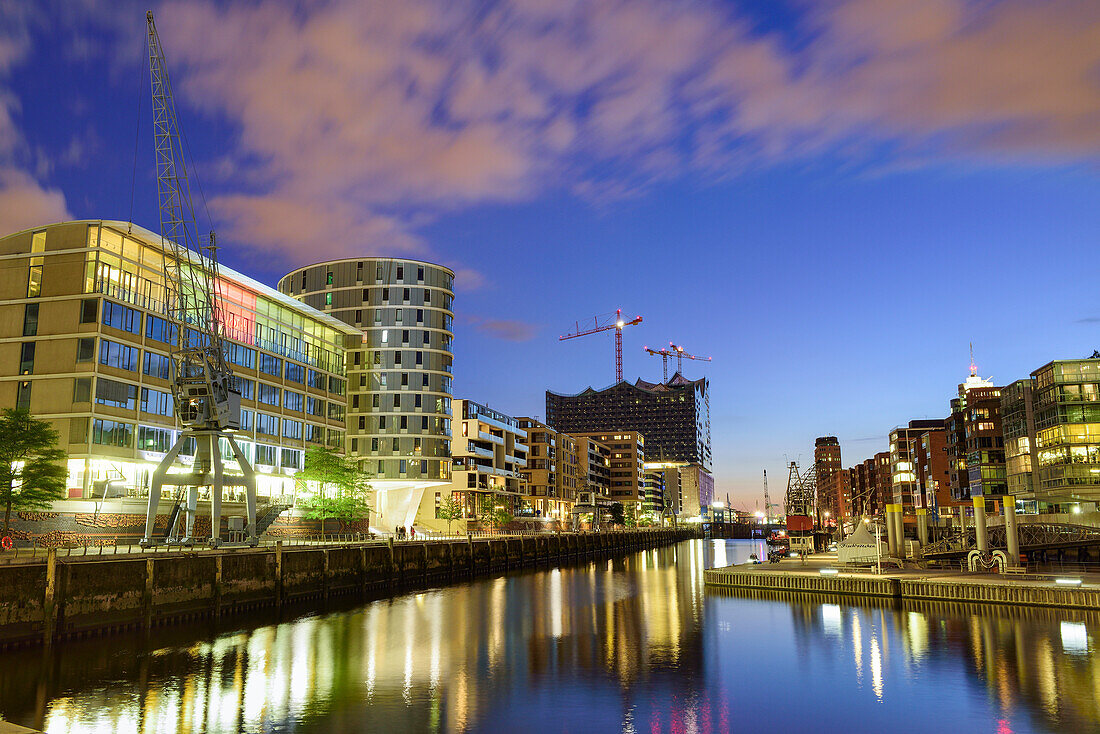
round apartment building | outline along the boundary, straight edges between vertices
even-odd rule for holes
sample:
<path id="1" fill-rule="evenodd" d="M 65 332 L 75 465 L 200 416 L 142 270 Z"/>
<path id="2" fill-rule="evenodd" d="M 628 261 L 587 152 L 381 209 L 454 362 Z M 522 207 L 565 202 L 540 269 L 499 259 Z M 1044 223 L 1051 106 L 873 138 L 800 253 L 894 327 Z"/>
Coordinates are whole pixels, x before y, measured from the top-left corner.
<path id="1" fill-rule="evenodd" d="M 385 530 L 412 524 L 426 488 L 450 482 L 453 313 L 452 309 L 454 272 L 443 266 L 421 261 L 390 258 L 353 258 L 316 263 L 293 271 L 280 280 L 277 290 L 362 331 L 362 346 L 347 352 L 348 395 L 346 452 L 359 460 L 361 469 L 373 476 L 375 524 Z"/>

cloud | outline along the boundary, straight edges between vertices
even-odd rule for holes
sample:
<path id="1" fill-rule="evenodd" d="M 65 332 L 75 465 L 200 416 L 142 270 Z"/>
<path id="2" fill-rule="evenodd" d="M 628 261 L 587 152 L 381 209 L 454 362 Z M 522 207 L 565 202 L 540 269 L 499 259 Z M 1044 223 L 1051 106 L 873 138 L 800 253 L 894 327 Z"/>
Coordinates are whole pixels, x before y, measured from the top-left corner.
<path id="1" fill-rule="evenodd" d="M 1100 317 L 1087 317 L 1076 320 L 1076 323 L 1085 324 L 1089 324 L 1100 323 Z"/>
<path id="2" fill-rule="evenodd" d="M 164 6 L 161 27 L 176 70 L 177 88 L 191 103 L 233 122 L 240 134 L 219 165 L 252 190 L 214 199 L 240 240 L 299 260 L 320 252 L 389 248 L 414 251 L 424 246 L 412 233 L 418 224 L 470 204 L 523 200 L 557 188 L 603 203 L 638 195 L 657 181 L 687 175 L 723 178 L 754 167 L 830 153 L 859 162 L 881 156 L 933 163 L 958 155 L 1044 161 L 1096 156 L 1100 146 L 1100 4 L 1087 0 L 968 2 L 964 0 L 833 0 L 810 6 L 795 41 L 759 32 L 727 5 L 715 2 L 667 3 L 650 0 L 502 0 L 494 2 L 419 0 L 382 4 L 335 0 L 297 5 L 178 2 Z"/>
<path id="3" fill-rule="evenodd" d="M 72 218 L 67 208 L 64 194 L 60 190 L 43 187 L 27 173 L 13 168 L 0 168 L 0 232 L 7 234 L 43 224 L 64 221 Z"/>
<path id="4" fill-rule="evenodd" d="M 539 327 L 533 324 L 517 320 L 487 320 L 476 320 L 476 329 L 495 338 L 512 342 L 523 342 L 533 340 L 538 333 Z"/>
<path id="5" fill-rule="evenodd" d="M 52 223 L 70 218 L 64 194 L 60 190 L 42 185 L 27 169 L 37 167 L 33 155 L 17 122 L 20 111 L 19 100 L 9 87 L 9 74 L 25 60 L 30 47 L 28 35 L 26 9 L 14 4 L 4 4 L 0 9 L 0 233 L 7 234 L 45 223 Z"/>

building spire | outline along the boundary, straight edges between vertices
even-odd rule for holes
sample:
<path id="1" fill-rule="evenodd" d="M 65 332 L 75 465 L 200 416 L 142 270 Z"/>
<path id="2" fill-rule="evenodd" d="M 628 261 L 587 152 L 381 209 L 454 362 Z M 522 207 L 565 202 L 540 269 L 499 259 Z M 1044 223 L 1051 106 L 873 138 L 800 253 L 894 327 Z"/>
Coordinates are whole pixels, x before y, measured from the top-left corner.
<path id="1" fill-rule="evenodd" d="M 970 341 L 970 377 L 977 377 L 977 369 L 976 365 L 974 361 L 973 350 L 973 345 Z"/>

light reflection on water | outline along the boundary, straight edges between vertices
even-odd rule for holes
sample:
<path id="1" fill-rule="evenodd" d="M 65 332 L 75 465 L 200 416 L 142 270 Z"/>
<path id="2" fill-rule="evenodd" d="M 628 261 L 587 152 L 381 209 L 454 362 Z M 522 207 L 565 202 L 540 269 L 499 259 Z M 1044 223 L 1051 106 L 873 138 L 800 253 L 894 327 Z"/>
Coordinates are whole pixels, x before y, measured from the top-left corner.
<path id="1" fill-rule="evenodd" d="M 400 596 L 338 611 L 221 632 L 196 626 L 157 630 L 149 640 L 121 637 L 65 644 L 48 655 L 34 650 L 5 653 L 0 671 L 0 712 L 6 719 L 52 732 L 174 732 L 542 731 L 728 731 L 782 722 L 782 729 L 917 732 L 953 730 L 979 732 L 1100 730 L 1100 671 L 1095 656 L 1100 614 L 916 603 L 898 608 L 885 601 L 704 590 L 702 568 L 741 561 L 764 548 L 751 541 L 689 541 L 676 546 L 578 566 L 519 573 Z"/>

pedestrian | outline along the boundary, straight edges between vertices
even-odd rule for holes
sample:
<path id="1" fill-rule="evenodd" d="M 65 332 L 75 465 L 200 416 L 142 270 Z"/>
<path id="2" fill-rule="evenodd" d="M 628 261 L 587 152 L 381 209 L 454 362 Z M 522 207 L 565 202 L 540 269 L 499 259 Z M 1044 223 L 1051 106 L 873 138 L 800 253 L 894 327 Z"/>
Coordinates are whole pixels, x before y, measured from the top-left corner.
<path id="1" fill-rule="evenodd" d="M 415 540 L 416 534 L 416 529 L 415 524 L 410 527 L 410 539 Z"/>

